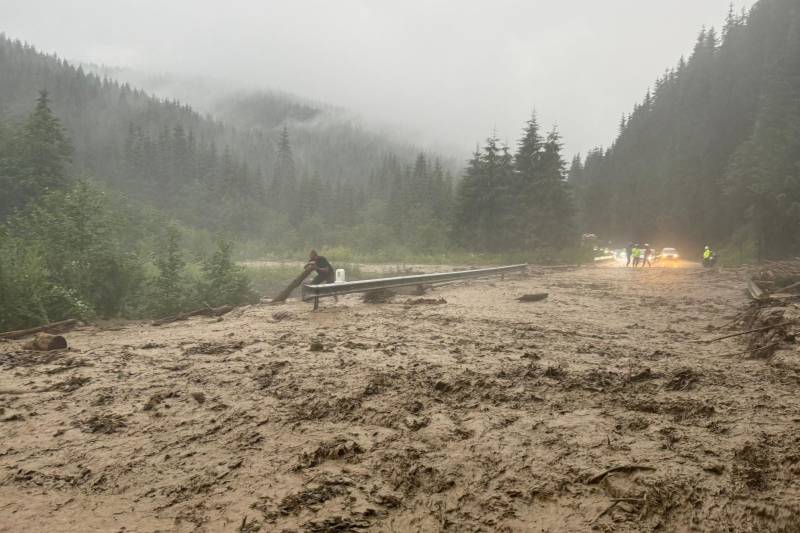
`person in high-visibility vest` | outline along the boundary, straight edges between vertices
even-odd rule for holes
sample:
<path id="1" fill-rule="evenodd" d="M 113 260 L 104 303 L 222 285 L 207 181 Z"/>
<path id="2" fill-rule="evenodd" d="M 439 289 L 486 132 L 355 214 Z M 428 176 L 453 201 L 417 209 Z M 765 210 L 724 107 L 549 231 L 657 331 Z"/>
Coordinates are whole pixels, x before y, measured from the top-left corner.
<path id="1" fill-rule="evenodd" d="M 706 261 L 710 259 L 712 257 L 713 253 L 710 248 L 709 246 L 705 246 L 703 254 L 703 260 Z"/>
<path id="2" fill-rule="evenodd" d="M 632 249 L 633 265 L 632 265 L 634 268 L 638 266 L 640 262 L 641 256 L 642 251 L 640 245 L 636 244 Z"/>

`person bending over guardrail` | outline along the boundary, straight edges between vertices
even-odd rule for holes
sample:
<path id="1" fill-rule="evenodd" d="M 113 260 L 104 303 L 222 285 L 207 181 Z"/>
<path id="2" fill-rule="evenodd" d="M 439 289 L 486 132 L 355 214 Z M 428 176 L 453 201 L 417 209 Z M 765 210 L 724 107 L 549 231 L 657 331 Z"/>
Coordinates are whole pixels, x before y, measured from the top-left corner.
<path id="1" fill-rule="evenodd" d="M 323 256 L 319 255 L 315 250 L 311 250 L 309 256 L 309 261 L 304 268 L 308 271 L 315 270 L 316 274 L 315 278 L 311 281 L 311 285 L 314 285 L 326 283 L 333 283 L 335 280 L 335 272 L 334 268 L 328 260 Z"/>

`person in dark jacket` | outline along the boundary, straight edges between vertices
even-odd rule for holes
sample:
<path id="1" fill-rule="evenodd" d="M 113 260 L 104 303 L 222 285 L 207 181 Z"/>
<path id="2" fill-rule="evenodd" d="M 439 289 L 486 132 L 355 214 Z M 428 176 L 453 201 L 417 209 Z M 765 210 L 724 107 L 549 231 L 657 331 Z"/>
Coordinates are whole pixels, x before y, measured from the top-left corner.
<path id="1" fill-rule="evenodd" d="M 334 268 L 331 264 L 325 257 L 318 254 L 315 250 L 311 250 L 309 257 L 309 261 L 306 265 L 307 271 L 312 269 L 316 271 L 316 275 L 311 282 L 312 285 L 327 283 L 333 283 L 335 280 L 335 272 Z"/>

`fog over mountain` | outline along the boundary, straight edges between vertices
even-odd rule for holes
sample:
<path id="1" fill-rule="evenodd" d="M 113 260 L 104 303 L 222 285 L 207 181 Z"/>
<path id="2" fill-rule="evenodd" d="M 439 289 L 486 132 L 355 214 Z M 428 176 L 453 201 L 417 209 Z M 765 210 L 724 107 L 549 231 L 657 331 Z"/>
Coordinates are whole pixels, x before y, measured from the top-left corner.
<path id="1" fill-rule="evenodd" d="M 616 132 L 620 116 L 675 59 L 678 51 L 689 53 L 701 26 L 721 26 L 730 0 L 674 0 L 667 2 L 632 0 L 547 2 L 542 0 L 485 2 L 408 1 L 391 3 L 362 0 L 289 2 L 184 0 L 165 2 L 142 0 L 52 2 L 45 0 L 4 0 L 0 5 L 0 30 L 69 59 L 195 79 L 215 80 L 234 89 L 276 89 L 356 111 L 376 125 L 395 124 L 410 140 L 462 156 L 495 128 L 501 138 L 513 143 L 521 132 L 520 119 L 536 107 L 542 125 L 558 124 L 565 139 L 567 153 L 587 150 L 596 145 L 610 143 Z M 202 107 L 202 93 L 192 95 Z"/>

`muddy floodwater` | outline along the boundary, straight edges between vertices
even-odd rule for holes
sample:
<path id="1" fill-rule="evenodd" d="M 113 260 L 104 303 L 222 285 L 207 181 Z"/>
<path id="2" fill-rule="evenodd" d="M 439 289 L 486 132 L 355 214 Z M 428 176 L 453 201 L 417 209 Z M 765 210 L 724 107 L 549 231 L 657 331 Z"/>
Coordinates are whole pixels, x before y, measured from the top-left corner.
<path id="1" fill-rule="evenodd" d="M 740 336 L 711 343 L 697 342 L 732 332 L 725 325 L 746 306 L 744 271 L 714 272 L 698 268 L 585 268 L 564 270 L 531 269 L 529 276 L 449 285 L 424 296 L 397 296 L 388 303 L 366 304 L 354 295 L 324 302 L 318 313 L 302 302 L 241 308 L 218 319 L 200 317 L 159 327 L 143 323 L 83 327 L 66 334 L 71 349 L 58 352 L 23 352 L 20 342 L 0 342 L 0 531 L 235 531 L 256 532 L 434 531 L 800 531 L 800 354 L 795 350 L 770 359 L 746 357 Z M 521 303 L 519 295 L 548 292 L 546 300 Z"/>

